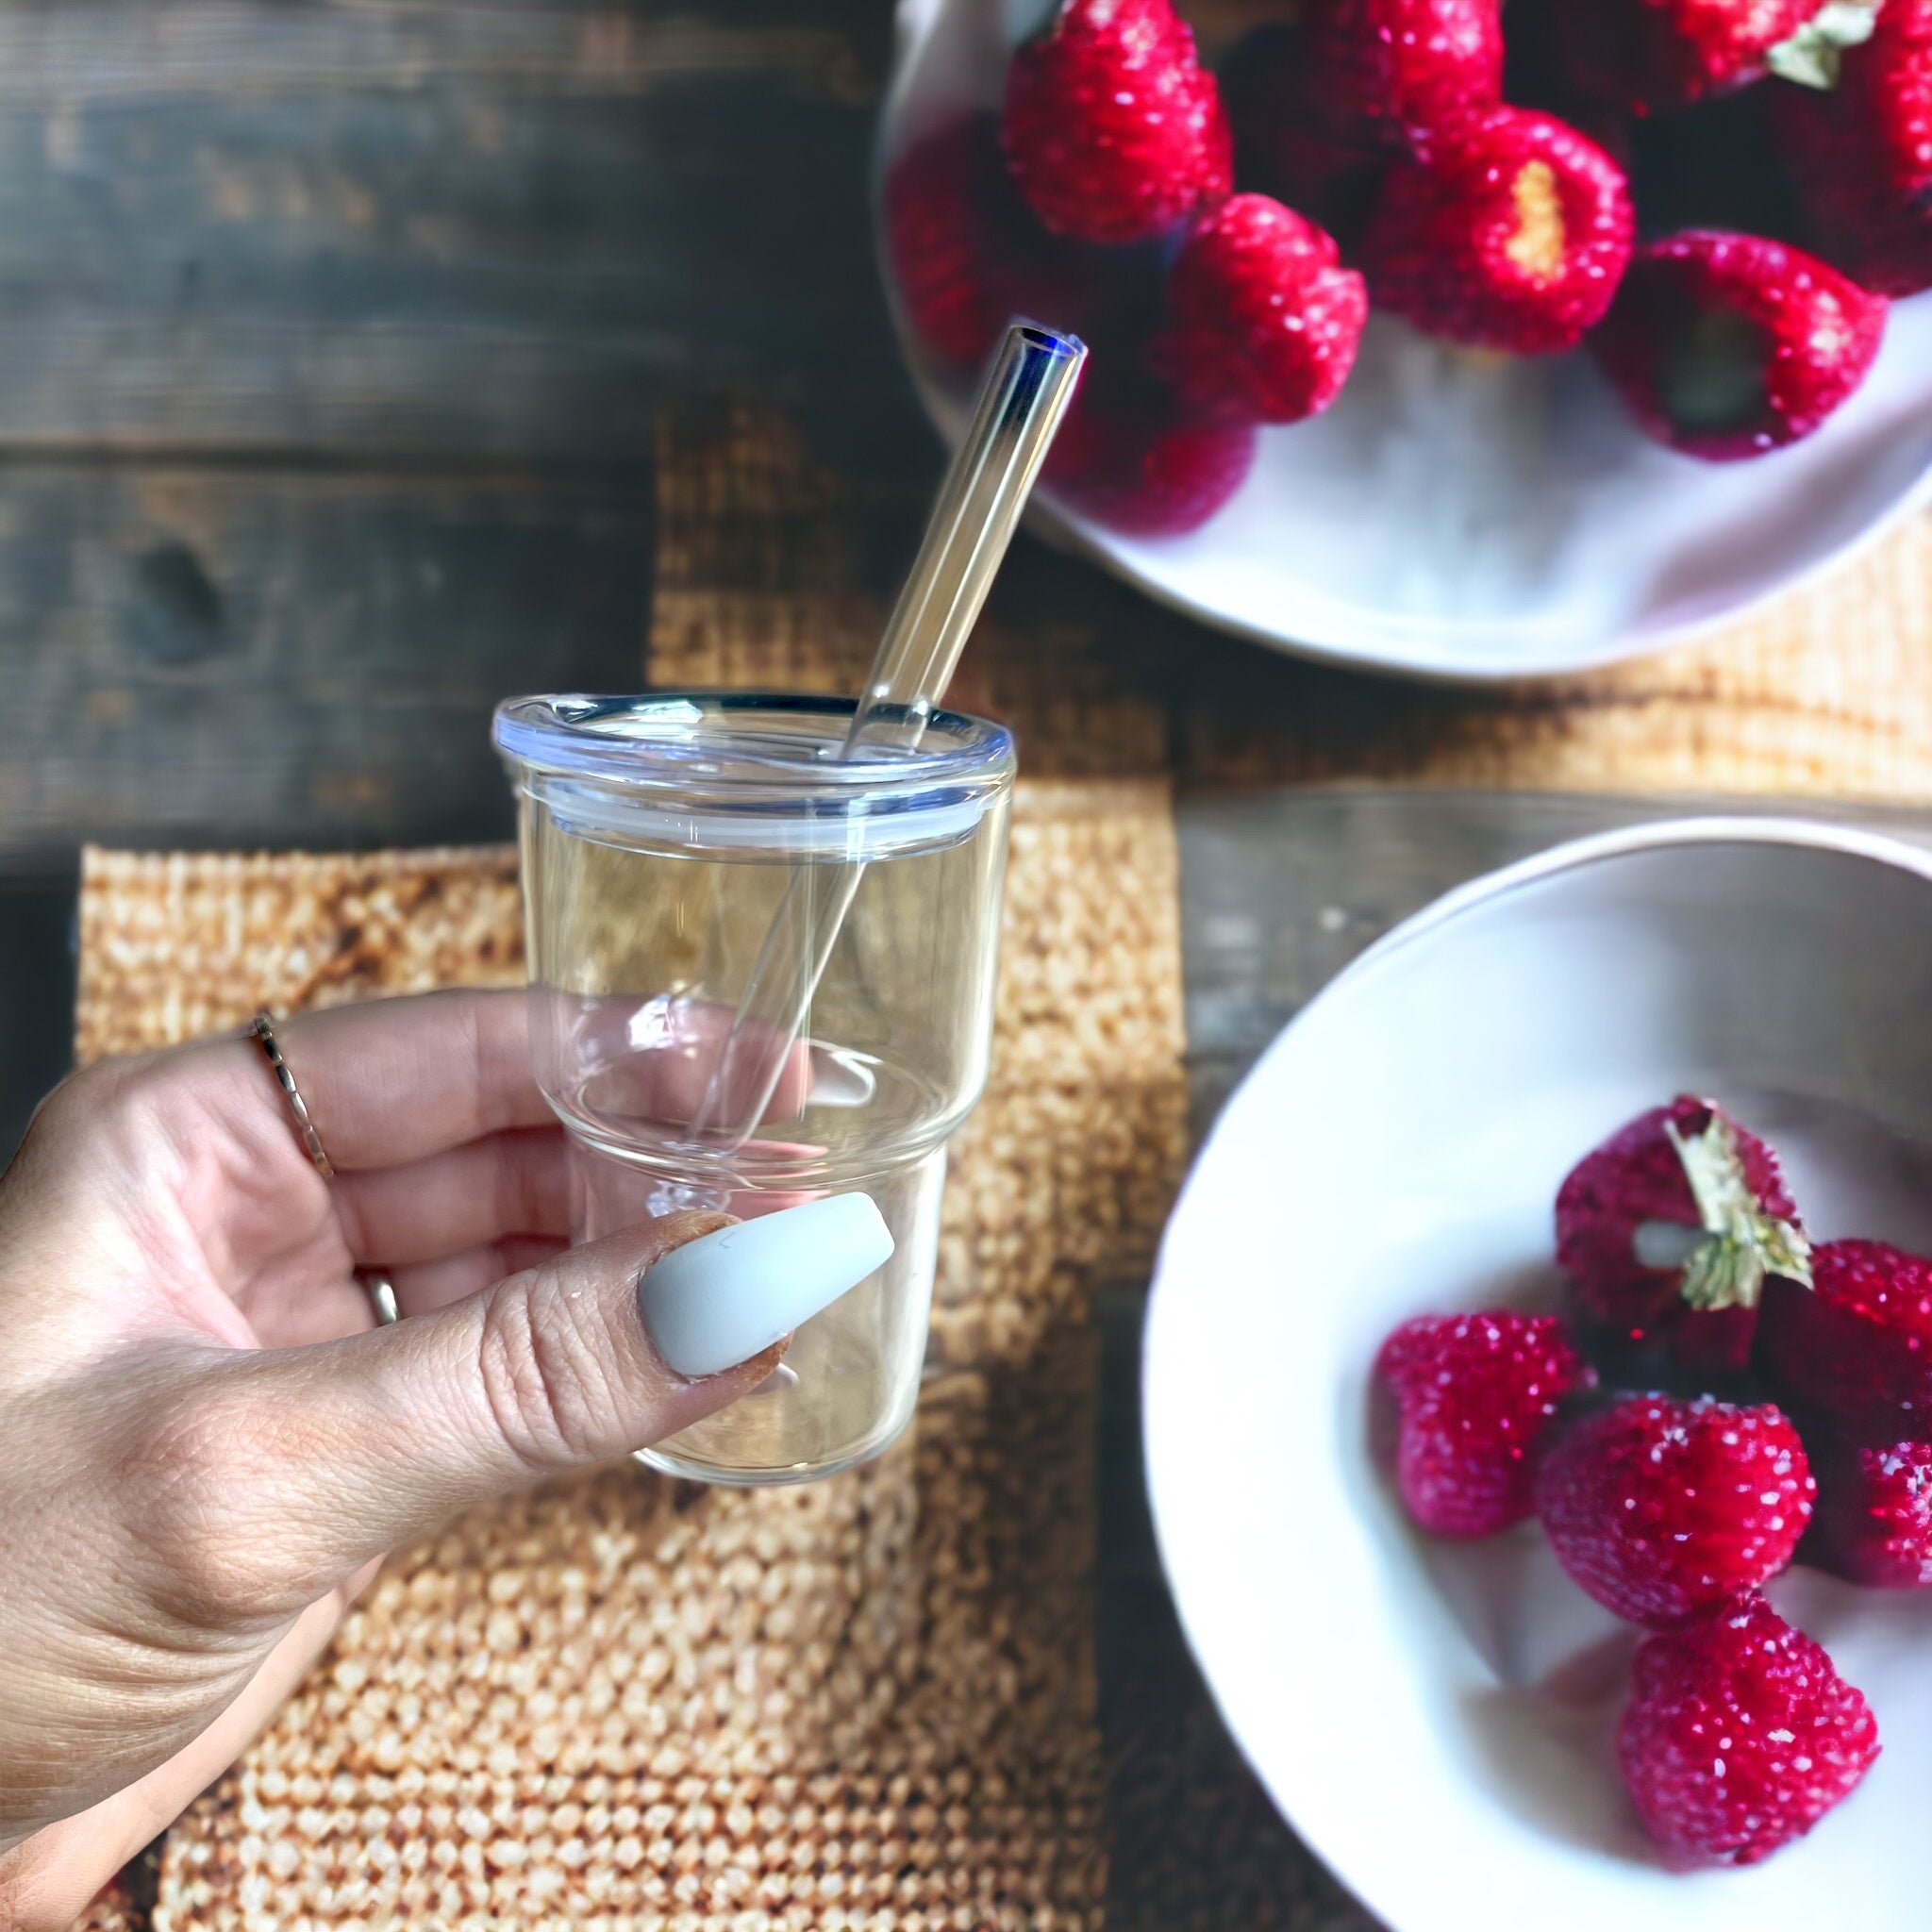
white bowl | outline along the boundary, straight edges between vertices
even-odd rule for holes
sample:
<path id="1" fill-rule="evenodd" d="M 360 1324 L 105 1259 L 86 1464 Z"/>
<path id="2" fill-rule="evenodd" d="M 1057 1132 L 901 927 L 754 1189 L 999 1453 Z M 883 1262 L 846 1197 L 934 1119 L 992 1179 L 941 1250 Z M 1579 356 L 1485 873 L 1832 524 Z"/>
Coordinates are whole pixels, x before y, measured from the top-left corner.
<path id="1" fill-rule="evenodd" d="M 1932 294 L 1894 305 L 1879 361 L 1858 393 L 1807 442 L 1754 461 L 1714 466 L 1661 448 L 1636 431 L 1587 357 L 1496 359 L 1435 343 L 1391 318 L 1372 318 L 1356 371 L 1336 407 L 1314 422 L 1265 431 L 1253 473 L 1228 506 L 1197 533 L 1169 540 L 1131 540 L 1045 504 L 1034 513 L 1041 532 L 1091 556 L 1154 596 L 1204 621 L 1293 654 L 1457 682 L 1566 673 L 1657 649 L 1729 619 L 1835 560 L 1932 495 Z M 1040 0 L 900 0 L 900 53 L 880 138 L 883 160 L 957 107 L 996 105 L 1010 37 L 1040 9 Z M 894 299 L 894 325 L 923 403 L 948 441 L 958 438 L 966 414 L 957 379 L 917 345 Z"/>
<path id="2" fill-rule="evenodd" d="M 1770 1594 L 1872 1699 L 1885 1750 L 1861 1789 L 1804 1839 L 1757 1868 L 1677 1876 L 1657 1866 L 1625 1802 L 1609 1750 L 1633 1636 L 1566 1580 L 1533 1523 L 1484 1544 L 1442 1544 L 1410 1530 L 1368 1446 L 1370 1365 L 1383 1335 L 1410 1315 L 1551 1297 L 1551 1205 L 1560 1177 L 1584 1151 L 1641 1109 L 1685 1089 L 1717 1095 L 1782 1150 L 1807 1227 L 1824 1240 L 1856 1233 L 1932 1250 L 1932 855 L 1871 834 L 1792 823 L 1705 820 L 1635 829 L 1577 842 L 1454 892 L 1375 945 L 1302 1011 L 1229 1101 L 1188 1183 L 1160 1254 L 1144 1344 L 1146 1452 L 1154 1517 L 1182 1622 L 1229 1726 L 1276 1803 L 1308 1843 L 1395 1932 L 1489 1932 L 1495 1926 L 1562 1926 L 1566 1932 L 1922 1931 L 1927 1923 L 1922 1824 L 1932 1779 L 1932 1593 L 1869 1592 L 1795 1569 Z"/>

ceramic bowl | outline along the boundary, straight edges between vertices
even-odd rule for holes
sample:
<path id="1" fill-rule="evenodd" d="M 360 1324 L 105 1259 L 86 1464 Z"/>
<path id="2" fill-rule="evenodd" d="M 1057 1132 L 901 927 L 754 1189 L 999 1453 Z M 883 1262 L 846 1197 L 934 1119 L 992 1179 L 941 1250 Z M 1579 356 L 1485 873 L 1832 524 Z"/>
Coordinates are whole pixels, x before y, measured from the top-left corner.
<path id="1" fill-rule="evenodd" d="M 1234 499 L 1198 532 L 1180 538 L 1132 540 L 1044 503 L 1034 513 L 1042 533 L 1092 558 L 1165 604 L 1290 653 L 1454 682 L 1567 673 L 1655 650 L 1730 619 L 1844 555 L 1932 494 L 1932 294 L 1894 305 L 1879 362 L 1857 394 L 1807 442 L 1754 461 L 1714 466 L 1665 450 L 1639 434 L 1586 356 L 1502 359 L 1433 342 L 1391 318 L 1373 317 L 1353 375 L 1335 408 L 1313 422 L 1264 431 L 1254 470 Z M 880 163 L 961 107 L 996 105 L 1010 42 L 1041 12 L 1041 0 L 901 0 L 899 55 L 881 133 Z M 968 411 L 958 375 L 922 351 L 894 301 L 894 327 L 924 407 L 945 437 L 958 438 Z"/>
<path id="2" fill-rule="evenodd" d="M 1609 1745 L 1636 1639 L 1563 1576 L 1534 1523 L 1480 1544 L 1441 1543 L 1409 1528 L 1370 1442 L 1370 1367 L 1384 1334 L 1417 1313 L 1553 1303 L 1552 1200 L 1568 1167 L 1625 1119 L 1683 1090 L 1717 1096 L 1777 1146 L 1813 1237 L 1868 1236 L 1932 1251 L 1932 854 L 1873 835 L 1796 823 L 1703 820 L 1640 828 L 1570 844 L 1452 893 L 1374 946 L 1306 1008 L 1261 1058 L 1213 1128 L 1165 1237 L 1145 1334 L 1146 1461 L 1159 1541 L 1185 1629 L 1234 1736 L 1301 1836 L 1394 1932 L 1560 1925 L 1568 1932 L 1813 1932 L 1821 1924 L 1920 1932 L 1926 1921 L 1921 1824 L 1932 1775 L 1932 1593 L 1864 1591 L 1800 1568 L 1769 1593 L 1872 1700 L 1885 1750 L 1860 1790 L 1805 1838 L 1757 1868 L 1674 1875 L 1654 1858 L 1619 1783 Z"/>

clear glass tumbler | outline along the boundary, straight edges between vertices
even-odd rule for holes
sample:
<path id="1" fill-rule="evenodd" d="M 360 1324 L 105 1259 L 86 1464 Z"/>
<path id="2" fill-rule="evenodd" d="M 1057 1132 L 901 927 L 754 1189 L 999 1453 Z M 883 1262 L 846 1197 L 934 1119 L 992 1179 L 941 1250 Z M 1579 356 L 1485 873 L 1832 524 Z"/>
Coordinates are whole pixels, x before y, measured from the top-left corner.
<path id="1" fill-rule="evenodd" d="M 919 751 L 841 755 L 854 703 L 831 697 L 706 694 L 527 697 L 500 706 L 492 733 L 517 788 L 536 1077 L 572 1141 L 575 1238 L 586 1241 L 667 1210 L 714 1207 L 744 1218 L 838 1191 L 863 1191 L 876 1201 L 897 1245 L 888 1264 L 798 1329 L 782 1367 L 753 1394 L 640 1456 L 675 1474 L 741 1485 L 807 1481 L 868 1458 L 888 1444 L 911 1416 L 923 1367 L 947 1141 L 980 1095 L 989 1056 L 1014 746 L 1003 726 L 944 711 L 933 715 Z M 708 1095 L 741 996 L 788 890 L 844 909 L 792 1049 L 725 1061 L 754 1085 Z M 760 1086 L 772 1087 L 750 1136 L 701 1124 L 755 1107 Z"/>

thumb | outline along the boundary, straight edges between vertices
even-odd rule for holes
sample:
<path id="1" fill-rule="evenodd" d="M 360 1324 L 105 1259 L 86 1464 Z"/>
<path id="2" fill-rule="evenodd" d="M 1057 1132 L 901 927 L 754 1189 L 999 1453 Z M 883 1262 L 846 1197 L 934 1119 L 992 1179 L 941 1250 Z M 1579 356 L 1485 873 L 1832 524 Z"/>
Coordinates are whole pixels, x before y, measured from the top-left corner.
<path id="1" fill-rule="evenodd" d="M 672 1214 L 565 1253 L 461 1303 L 337 1342 L 239 1357 L 219 1409 L 230 1441 L 250 1444 L 244 1466 L 231 1472 L 230 1493 L 278 1549 L 291 1601 L 306 1602 L 369 1558 L 433 1529 L 460 1508 L 548 1476 L 611 1459 L 673 1434 L 753 1391 L 777 1362 L 791 1331 L 880 1267 L 892 1252 L 891 1236 L 867 1195 L 823 1197 L 742 1224 L 715 1214 Z"/>

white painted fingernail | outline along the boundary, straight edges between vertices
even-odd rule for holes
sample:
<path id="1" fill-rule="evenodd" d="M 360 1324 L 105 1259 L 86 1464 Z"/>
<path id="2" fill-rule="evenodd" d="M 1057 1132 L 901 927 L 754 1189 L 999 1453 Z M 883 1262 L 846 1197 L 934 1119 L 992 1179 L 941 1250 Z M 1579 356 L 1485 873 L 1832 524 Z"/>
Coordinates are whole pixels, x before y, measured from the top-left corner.
<path id="1" fill-rule="evenodd" d="M 815 1315 L 885 1264 L 894 1251 L 893 1238 L 870 1196 L 855 1192 L 826 1197 L 740 1223 L 685 1244 L 654 1264 L 640 1279 L 639 1297 L 642 1320 L 660 1356 L 677 1374 L 693 1378 L 713 1374 L 754 1357 Z"/>
<path id="2" fill-rule="evenodd" d="M 814 1108 L 851 1108 L 869 1105 L 876 1091 L 876 1080 L 867 1064 L 847 1051 L 812 1041 L 810 1048 L 810 1084 L 808 1103 Z"/>

